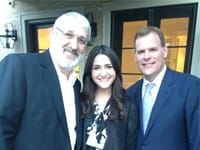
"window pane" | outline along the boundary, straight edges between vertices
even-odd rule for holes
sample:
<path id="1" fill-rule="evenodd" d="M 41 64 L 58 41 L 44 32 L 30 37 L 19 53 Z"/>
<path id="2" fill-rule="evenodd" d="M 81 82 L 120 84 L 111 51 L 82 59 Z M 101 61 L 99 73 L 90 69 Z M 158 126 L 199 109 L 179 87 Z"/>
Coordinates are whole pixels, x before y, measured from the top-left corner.
<path id="1" fill-rule="evenodd" d="M 166 60 L 167 65 L 172 69 L 177 70 L 175 71 L 183 72 L 184 70 L 184 65 L 186 52 L 186 48 L 168 48 L 168 56 Z"/>
<path id="2" fill-rule="evenodd" d="M 133 46 L 133 42 L 134 36 L 137 30 L 141 27 L 147 25 L 147 21 L 146 20 L 144 21 L 134 21 L 124 22 L 123 25 L 123 38 L 122 36 L 123 40 L 122 47 L 125 48 L 132 48 Z"/>
<path id="3" fill-rule="evenodd" d="M 163 32 L 165 36 L 166 42 L 169 50 L 167 59 L 167 63 L 169 66 L 169 67 L 178 71 L 183 72 L 184 70 L 185 59 L 187 42 L 187 38 L 189 22 L 189 18 L 187 17 L 183 18 L 177 18 L 165 19 L 161 19 L 161 29 Z"/>
<path id="4" fill-rule="evenodd" d="M 122 52 L 122 64 L 121 69 L 122 73 L 137 73 L 137 74 L 141 72 L 138 70 L 138 68 L 135 63 L 134 58 L 134 50 L 132 49 L 127 49 L 129 50 L 123 49 Z"/>
<path id="5" fill-rule="evenodd" d="M 137 75 L 129 74 L 131 75 L 122 74 L 123 82 L 123 87 L 126 89 L 136 81 L 140 79 L 141 79 L 141 75 Z"/>
<path id="6" fill-rule="evenodd" d="M 124 22 L 123 25 L 123 35 L 122 40 L 123 38 L 122 49 L 122 63 L 121 67 L 123 80 L 123 86 L 126 88 L 133 84 L 136 81 L 141 78 L 141 74 L 136 65 L 134 59 L 134 53 L 133 42 L 136 31 L 141 27 L 147 25 L 147 21 L 146 20 L 142 21 L 144 20 L 140 21 L 134 21 Z"/>
<path id="7" fill-rule="evenodd" d="M 38 29 L 38 49 L 39 47 L 38 52 L 40 52 L 40 53 L 44 51 L 48 48 L 49 48 L 49 38 L 50 28 L 42 28 Z"/>

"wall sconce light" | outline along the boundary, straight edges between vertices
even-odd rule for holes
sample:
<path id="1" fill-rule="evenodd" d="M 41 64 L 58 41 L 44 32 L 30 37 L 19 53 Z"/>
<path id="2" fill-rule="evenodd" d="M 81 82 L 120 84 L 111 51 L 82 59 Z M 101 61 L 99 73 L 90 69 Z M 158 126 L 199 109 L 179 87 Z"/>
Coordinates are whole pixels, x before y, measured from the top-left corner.
<path id="1" fill-rule="evenodd" d="M 15 1 L 17 0 L 8 0 L 8 4 L 12 7 L 14 8 L 15 6 Z"/>
<path id="2" fill-rule="evenodd" d="M 91 27 L 91 39 L 88 43 L 89 46 L 92 46 L 97 35 L 97 24 L 98 23 L 94 22 L 94 18 L 92 13 L 87 13 L 86 16 L 90 23 Z"/>
<path id="3" fill-rule="evenodd" d="M 7 23 L 6 25 L 5 23 L 5 28 L 4 33 L 0 35 L 0 41 L 3 48 L 13 48 L 14 46 L 15 41 L 17 41 L 17 30 L 14 30 L 13 25 L 12 23 Z"/>

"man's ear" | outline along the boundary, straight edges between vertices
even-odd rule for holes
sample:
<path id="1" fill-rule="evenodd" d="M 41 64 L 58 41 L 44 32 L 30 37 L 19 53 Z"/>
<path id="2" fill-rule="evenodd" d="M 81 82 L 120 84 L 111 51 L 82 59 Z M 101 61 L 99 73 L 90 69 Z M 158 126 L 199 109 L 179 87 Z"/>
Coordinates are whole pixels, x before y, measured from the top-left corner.
<path id="1" fill-rule="evenodd" d="M 163 47 L 164 54 L 164 58 L 167 58 L 168 54 L 168 49 L 166 45 L 165 47 Z"/>

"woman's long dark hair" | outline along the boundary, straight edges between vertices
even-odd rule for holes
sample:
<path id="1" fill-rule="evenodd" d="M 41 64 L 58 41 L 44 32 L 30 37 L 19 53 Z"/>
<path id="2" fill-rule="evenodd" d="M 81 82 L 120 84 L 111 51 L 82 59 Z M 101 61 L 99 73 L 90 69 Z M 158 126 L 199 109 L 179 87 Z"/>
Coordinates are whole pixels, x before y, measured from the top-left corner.
<path id="1" fill-rule="evenodd" d="M 93 113 L 94 111 L 94 106 L 93 104 L 95 99 L 95 95 L 97 87 L 95 83 L 93 81 L 91 75 L 94 60 L 97 55 L 100 54 L 106 55 L 110 60 L 113 67 L 116 73 L 116 78 L 113 83 L 112 86 L 112 92 L 110 100 L 110 112 L 109 119 L 113 120 L 117 120 L 122 119 L 126 117 L 126 112 L 123 104 L 125 100 L 125 91 L 122 85 L 122 79 L 120 65 L 119 60 L 117 56 L 113 50 L 107 46 L 103 45 L 99 45 L 101 46 L 95 46 L 90 52 L 87 59 L 84 70 L 83 79 L 83 88 L 81 94 L 82 104 L 81 102 L 82 108 L 82 115 L 83 117 Z"/>

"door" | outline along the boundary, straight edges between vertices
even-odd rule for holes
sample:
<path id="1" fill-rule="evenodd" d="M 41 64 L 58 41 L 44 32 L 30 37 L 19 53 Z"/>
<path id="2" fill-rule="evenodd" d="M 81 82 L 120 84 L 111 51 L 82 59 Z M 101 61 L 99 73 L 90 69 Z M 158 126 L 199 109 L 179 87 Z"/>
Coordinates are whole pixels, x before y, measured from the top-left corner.
<path id="1" fill-rule="evenodd" d="M 159 27 L 164 32 L 166 41 L 168 46 L 169 53 L 166 62 L 169 67 L 180 72 L 185 72 L 189 73 L 191 65 L 194 36 L 197 7 L 197 4 L 190 4 L 188 5 L 180 5 L 160 7 L 155 7 L 139 9 L 128 10 L 114 11 L 111 14 L 112 18 L 111 23 L 112 24 L 111 31 L 111 46 L 116 52 L 120 59 L 121 63 L 121 68 L 123 79 L 124 87 L 126 88 L 142 77 L 142 75 L 139 70 L 138 70 L 133 58 L 134 54 L 134 49 L 133 44 L 134 36 L 137 30 L 142 26 L 151 25 Z"/>

